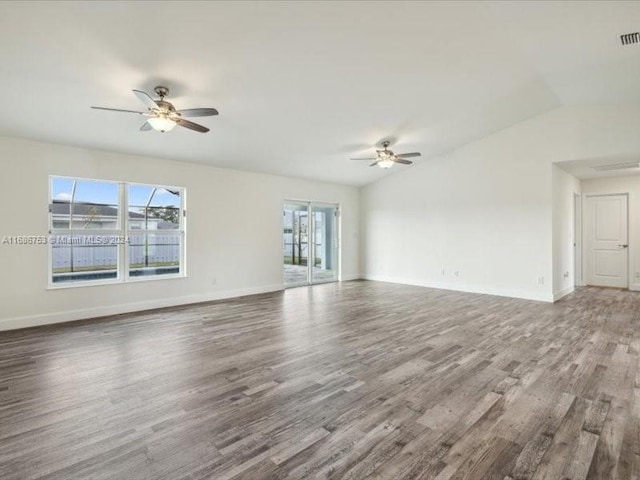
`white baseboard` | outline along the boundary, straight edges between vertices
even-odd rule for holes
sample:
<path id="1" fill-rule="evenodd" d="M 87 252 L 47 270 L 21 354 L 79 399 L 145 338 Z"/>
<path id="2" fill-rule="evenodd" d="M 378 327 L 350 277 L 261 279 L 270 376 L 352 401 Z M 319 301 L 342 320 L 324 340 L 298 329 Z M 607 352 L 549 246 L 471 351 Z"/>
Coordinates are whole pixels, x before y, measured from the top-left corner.
<path id="1" fill-rule="evenodd" d="M 555 302 L 559 300 L 565 296 L 575 291 L 575 287 L 574 286 L 570 286 L 553 294 L 553 301 Z"/>
<path id="2" fill-rule="evenodd" d="M 0 331 L 10 330 L 80 320 L 142 311 L 147 310 L 206 302 L 211 301 L 265 293 L 283 290 L 284 284 L 276 284 L 258 287 L 223 291 L 169 298 L 156 299 L 147 301 L 105 306 L 90 308 L 12 318 L 0 319 Z"/>
<path id="3" fill-rule="evenodd" d="M 634 291 L 640 291 L 640 284 L 636 283 L 633 283 L 629 285 L 629 290 Z"/>
<path id="4" fill-rule="evenodd" d="M 358 280 L 363 278 L 361 274 L 353 274 L 349 275 L 344 275 L 341 277 L 341 281 L 349 281 Z"/>
<path id="5" fill-rule="evenodd" d="M 554 300 L 552 293 L 526 291 L 465 284 L 442 282 L 436 282 L 376 275 L 368 275 L 364 274 L 363 278 L 369 280 L 409 285 L 471 293 L 485 294 L 506 297 L 540 301 L 552 303 Z"/>
<path id="6" fill-rule="evenodd" d="M 169 307 L 199 303 L 243 296 L 260 294 L 283 290 L 285 285 L 279 284 L 242 289 L 223 291 L 169 298 L 158 299 L 147 301 L 105 306 L 10 318 L 0 319 L 0 331 L 10 330 L 72 321 L 81 320 Z M 458 291 L 550 302 L 562 297 L 550 296 L 544 293 L 530 292 L 508 289 L 490 288 L 468 285 L 439 282 L 428 282 L 410 279 L 372 275 L 353 274 L 342 277 L 342 281 L 348 281 L 362 279 Z M 629 289 L 640 291 L 640 284 L 632 284 Z"/>

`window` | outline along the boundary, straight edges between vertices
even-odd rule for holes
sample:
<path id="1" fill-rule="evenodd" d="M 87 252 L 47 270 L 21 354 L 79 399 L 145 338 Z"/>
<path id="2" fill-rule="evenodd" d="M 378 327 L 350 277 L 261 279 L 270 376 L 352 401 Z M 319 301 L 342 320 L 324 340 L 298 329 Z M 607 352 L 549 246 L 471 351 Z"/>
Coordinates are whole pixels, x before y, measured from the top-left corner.
<path id="1" fill-rule="evenodd" d="M 179 189 L 173 189 L 144 185 L 128 185 L 128 219 L 129 229 L 128 268 L 129 276 L 134 277 L 173 274 L 179 274 L 180 270 L 181 246 L 182 233 L 180 228 L 181 222 L 181 193 Z"/>
<path id="2" fill-rule="evenodd" d="M 184 215 L 184 189 L 171 187 L 57 177 L 51 177 L 50 200 L 50 283 L 55 286 L 125 281 L 155 277 L 184 276 L 184 263 L 185 222 Z"/>

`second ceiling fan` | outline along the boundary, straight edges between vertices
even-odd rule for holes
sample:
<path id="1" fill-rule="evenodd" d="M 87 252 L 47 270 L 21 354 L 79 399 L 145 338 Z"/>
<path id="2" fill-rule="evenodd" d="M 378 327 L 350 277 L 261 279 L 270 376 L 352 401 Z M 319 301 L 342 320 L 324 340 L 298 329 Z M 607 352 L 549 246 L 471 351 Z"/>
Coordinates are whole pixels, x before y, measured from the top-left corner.
<path id="1" fill-rule="evenodd" d="M 379 166 L 380 168 L 387 169 L 392 167 L 396 163 L 404 165 L 410 165 L 414 163 L 406 158 L 418 157 L 422 154 L 418 152 L 403 153 L 397 154 L 387 148 L 391 145 L 389 141 L 385 141 L 380 144 L 384 148 L 381 150 L 376 150 L 377 154 L 377 157 L 365 158 L 353 158 L 350 160 L 363 161 L 374 161 L 369 166 Z"/>

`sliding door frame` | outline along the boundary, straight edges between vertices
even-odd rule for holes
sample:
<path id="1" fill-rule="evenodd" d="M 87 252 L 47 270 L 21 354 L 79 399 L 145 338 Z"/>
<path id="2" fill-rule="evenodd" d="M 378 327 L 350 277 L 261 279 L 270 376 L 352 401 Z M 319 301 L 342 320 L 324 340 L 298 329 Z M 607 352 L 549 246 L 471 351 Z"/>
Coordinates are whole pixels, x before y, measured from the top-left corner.
<path id="1" fill-rule="evenodd" d="M 309 285 L 324 283 L 328 283 L 340 281 L 341 262 L 340 241 L 340 205 L 336 203 L 324 202 L 310 202 L 311 227 L 312 235 L 311 234 L 312 246 L 310 252 L 312 256 L 312 260 L 309 266 Z M 335 269 L 334 267 L 335 274 L 333 278 L 324 280 L 314 279 L 313 273 L 315 265 L 317 238 L 315 238 L 316 232 L 316 220 L 315 215 L 316 211 L 316 207 L 321 208 L 326 208 L 335 209 L 334 224 L 334 234 L 331 240 L 332 243 L 331 247 L 333 256 L 335 257 Z"/>
<path id="2" fill-rule="evenodd" d="M 283 283 L 286 288 L 292 288 L 317 284 L 336 282 L 341 280 L 342 255 L 341 254 L 341 210 L 340 203 L 302 200 L 286 199 L 283 202 L 283 207 L 287 205 L 306 206 L 307 210 L 307 227 L 308 231 L 307 240 L 307 278 L 305 282 L 286 283 L 284 276 L 284 267 L 283 270 Z M 334 226 L 335 232 L 332 239 L 333 244 L 331 247 L 335 255 L 336 273 L 334 278 L 326 280 L 318 280 L 313 278 L 313 270 L 315 262 L 316 246 L 316 237 L 315 210 L 317 207 L 324 208 L 335 208 L 335 213 Z"/>

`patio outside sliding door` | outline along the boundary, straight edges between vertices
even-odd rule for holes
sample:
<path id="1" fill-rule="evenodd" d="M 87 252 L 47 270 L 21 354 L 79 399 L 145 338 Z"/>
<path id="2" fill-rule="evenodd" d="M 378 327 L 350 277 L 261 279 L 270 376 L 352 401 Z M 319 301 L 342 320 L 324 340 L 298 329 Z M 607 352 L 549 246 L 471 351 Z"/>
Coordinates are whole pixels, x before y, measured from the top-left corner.
<path id="1" fill-rule="evenodd" d="M 337 281 L 339 274 L 338 230 L 338 206 L 333 204 L 325 204 L 295 201 L 288 201 L 284 204 L 283 213 L 283 254 L 284 282 L 287 287 Z"/>

